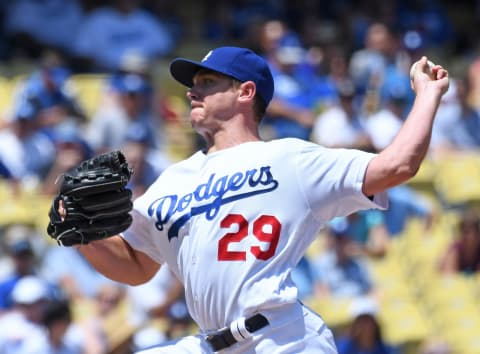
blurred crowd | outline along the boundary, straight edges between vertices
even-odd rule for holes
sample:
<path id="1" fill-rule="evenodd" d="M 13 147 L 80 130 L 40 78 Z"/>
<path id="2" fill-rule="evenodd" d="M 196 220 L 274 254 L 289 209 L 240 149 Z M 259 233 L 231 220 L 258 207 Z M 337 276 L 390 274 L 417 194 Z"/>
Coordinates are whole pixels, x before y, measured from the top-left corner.
<path id="1" fill-rule="evenodd" d="M 232 0 L 219 3 L 212 1 L 185 1 L 174 8 L 169 1 L 112 0 L 108 1 L 70 0 L 19 0 L 0 2 L 0 59 L 4 73 L 0 85 L 10 84 L 11 99 L 0 117 L 0 203 L 5 206 L 25 202 L 24 193 L 48 202 L 57 192 L 56 178 L 86 158 L 120 148 L 135 171 L 129 185 L 135 198 L 144 192 L 165 168 L 204 144 L 188 127 L 188 103 L 155 74 L 164 70 L 169 60 L 194 42 L 195 56 L 200 59 L 213 45 L 241 45 L 252 48 L 267 59 L 274 77 L 275 94 L 260 128 L 263 139 L 293 137 L 313 141 L 329 148 L 354 148 L 372 152 L 381 151 L 396 136 L 414 100 L 409 77 L 410 65 L 424 55 L 450 69 L 450 87 L 439 106 L 426 163 L 467 158 L 477 164 L 480 153 L 480 57 L 477 53 L 478 34 L 452 15 L 452 5 L 432 0 L 398 1 L 279 1 Z M 165 266 L 149 283 L 135 288 L 115 283 L 96 273 L 75 248 L 60 248 L 48 239 L 43 223 L 19 217 L 0 222 L 0 353 L 125 354 L 196 330 L 183 301 L 182 286 Z M 292 274 L 302 300 L 310 303 L 346 300 L 349 318 L 335 329 L 339 353 L 404 353 L 441 354 L 454 353 L 455 343 L 433 341 L 427 335 L 409 352 L 406 343 L 389 341 L 382 334 L 382 285 L 372 270 L 372 265 L 390 258 L 413 222 L 418 222 L 416 238 L 432 237 L 448 215 L 452 221 L 442 231 L 442 243 L 433 260 L 434 273 L 440 277 L 452 275 L 473 278 L 480 272 L 480 191 L 480 183 L 473 181 L 471 198 L 453 200 L 435 190 L 434 173 L 420 182 L 390 189 L 388 211 L 369 210 L 330 221 Z M 94 93 L 95 106 L 85 107 L 82 93 L 74 88 L 80 78 L 91 78 L 101 87 Z M 478 22 L 478 3 L 458 0 L 456 7 L 463 9 L 463 18 Z M 28 70 L 11 72 L 7 69 L 28 61 Z M 47 213 L 49 209 L 39 208 L 32 213 Z"/>

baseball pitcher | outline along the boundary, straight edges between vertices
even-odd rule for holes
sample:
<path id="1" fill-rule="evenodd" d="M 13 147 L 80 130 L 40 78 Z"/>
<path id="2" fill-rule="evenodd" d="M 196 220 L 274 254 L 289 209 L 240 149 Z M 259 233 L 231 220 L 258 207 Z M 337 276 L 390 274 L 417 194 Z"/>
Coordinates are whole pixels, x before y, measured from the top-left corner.
<path id="1" fill-rule="evenodd" d="M 187 96 L 191 104 L 190 120 L 193 127 L 206 141 L 206 148 L 167 168 L 148 190 L 131 205 L 129 191 L 125 187 L 131 172 L 120 152 L 110 153 L 85 162 L 75 170 L 64 175 L 63 183 L 52 207 L 49 234 L 64 246 L 75 245 L 97 270 L 111 279 L 133 285 L 148 281 L 166 263 L 183 283 L 189 312 L 200 328 L 199 333 L 145 350 L 142 354 L 165 353 L 336 353 L 333 335 L 320 316 L 299 302 L 291 272 L 323 225 L 334 217 L 347 215 L 362 209 L 387 207 L 385 190 L 414 176 L 427 152 L 433 120 L 441 98 L 448 88 L 448 72 L 438 64 L 432 68 L 434 76 L 427 75 L 427 57 L 419 59 L 412 81 L 416 100 L 401 130 L 392 143 L 378 155 L 347 149 L 328 149 L 310 142 L 291 138 L 263 142 L 259 136 L 258 126 L 274 92 L 272 75 L 265 60 L 247 48 L 222 47 L 211 50 L 200 62 L 179 58 L 170 63 L 170 72 L 177 81 L 188 87 Z"/>

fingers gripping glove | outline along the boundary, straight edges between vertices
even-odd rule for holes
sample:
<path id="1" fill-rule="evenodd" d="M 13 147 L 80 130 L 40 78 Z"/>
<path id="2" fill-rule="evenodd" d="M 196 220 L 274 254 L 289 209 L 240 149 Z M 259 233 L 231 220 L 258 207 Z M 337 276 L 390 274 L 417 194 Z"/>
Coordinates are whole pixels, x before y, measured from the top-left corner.
<path id="1" fill-rule="evenodd" d="M 110 237 L 123 231 L 130 226 L 132 219 L 129 213 L 133 208 L 131 191 L 125 187 L 131 177 L 132 171 L 129 167 L 123 154 L 119 151 L 113 151 L 81 162 L 78 166 L 62 175 L 59 193 L 54 199 L 49 213 L 50 221 L 46 231 L 59 245 L 66 246 L 79 245 Z M 58 214 L 61 200 L 66 214 Z"/>

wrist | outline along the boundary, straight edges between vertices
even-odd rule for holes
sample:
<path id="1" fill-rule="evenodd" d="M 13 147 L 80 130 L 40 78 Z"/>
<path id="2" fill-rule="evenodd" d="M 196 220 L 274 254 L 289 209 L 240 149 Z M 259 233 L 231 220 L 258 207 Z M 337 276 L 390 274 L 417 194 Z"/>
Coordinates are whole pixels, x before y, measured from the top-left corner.
<path id="1" fill-rule="evenodd" d="M 439 104 L 443 95 L 443 92 L 439 89 L 435 87 L 432 87 L 427 85 L 424 89 L 419 91 L 416 95 L 416 100 L 419 100 L 423 102 L 428 102 L 430 101 L 436 104 Z"/>

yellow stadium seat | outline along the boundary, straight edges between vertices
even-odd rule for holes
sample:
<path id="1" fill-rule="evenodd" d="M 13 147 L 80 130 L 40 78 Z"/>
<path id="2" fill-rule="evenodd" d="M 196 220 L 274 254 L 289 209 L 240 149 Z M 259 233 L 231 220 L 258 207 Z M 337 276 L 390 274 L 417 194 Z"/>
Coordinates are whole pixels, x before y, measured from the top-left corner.
<path id="1" fill-rule="evenodd" d="M 454 353 L 469 354 L 476 354 L 480 353 L 480 338 L 478 335 L 478 328 L 476 328 L 469 332 L 463 332 L 458 336 L 454 335 L 450 335 L 451 341 L 455 343 L 454 348 L 455 349 Z"/>
<path id="2" fill-rule="evenodd" d="M 472 290 L 472 286 L 468 279 L 459 275 L 446 277 L 444 276 L 438 278 L 423 288 L 422 301 L 431 318 L 443 332 L 451 334 L 461 329 L 462 333 L 474 328 L 476 329 L 480 328 L 480 310 L 476 300 L 476 296 Z"/>
<path id="3" fill-rule="evenodd" d="M 429 189 L 433 188 L 433 184 L 434 178 L 436 172 L 435 167 L 436 169 L 435 162 L 431 159 L 426 158 L 422 163 L 416 175 L 411 179 L 407 182 L 414 187 L 424 189 Z"/>
<path id="4" fill-rule="evenodd" d="M 106 74 L 74 74 L 69 79 L 67 83 L 67 88 L 77 99 L 79 104 L 85 111 L 87 118 L 91 118 L 101 104 L 105 87 Z"/>
<path id="5" fill-rule="evenodd" d="M 22 74 L 10 78 L 4 77 L 0 77 L 0 127 L 2 126 L 1 122 L 10 114 L 12 114 L 15 108 L 15 101 L 18 90 L 20 90 L 25 79 L 26 75 Z"/>
<path id="6" fill-rule="evenodd" d="M 106 333 L 107 340 L 112 351 L 124 346 L 123 345 L 128 342 L 128 341 L 138 328 L 131 323 L 128 319 L 129 307 L 130 306 L 127 300 L 123 300 L 118 306 L 118 308 L 111 312 L 107 317 L 103 319 L 103 327 Z"/>
<path id="7" fill-rule="evenodd" d="M 451 204 L 459 204 L 480 201 L 480 154 L 465 153 L 463 154 L 456 154 L 452 156 L 445 157 L 437 161 L 437 171 L 434 182 L 435 187 L 445 201 Z"/>
<path id="8" fill-rule="evenodd" d="M 0 77 L 0 122 L 3 118 L 4 120 L 4 115 L 9 111 L 7 110 L 11 109 L 12 99 L 12 95 L 10 82 L 7 78 L 3 77 Z"/>
<path id="9" fill-rule="evenodd" d="M 19 223 L 31 225 L 36 227 L 40 230 L 45 230 L 48 223 L 48 213 L 51 203 L 52 197 L 41 195 L 36 188 L 29 190 L 20 186 L 19 190 L 15 193 L 13 189 L 7 182 L 0 182 L 0 225 L 7 225 L 15 223 Z"/>
<path id="10" fill-rule="evenodd" d="M 93 298 L 88 298 L 76 298 L 72 299 L 70 308 L 72 313 L 72 318 L 74 322 L 79 323 L 95 315 L 96 307 L 95 302 Z"/>
<path id="11" fill-rule="evenodd" d="M 378 316 L 380 324 L 382 325 L 383 333 L 386 341 L 395 344 L 400 344 L 410 342 L 418 342 L 424 340 L 430 333 L 430 328 L 429 324 L 425 319 L 414 302 L 407 300 L 403 301 L 397 301 L 393 303 L 382 301 L 380 311 Z"/>
<path id="12" fill-rule="evenodd" d="M 30 203 L 23 203 L 14 197 L 10 193 L 6 195 L 6 201 L 2 201 L 0 205 L 0 225 L 6 225 L 18 223 L 21 224 L 27 224 L 29 225 L 33 223 L 32 218 L 32 213 L 37 212 L 34 210 L 32 210 Z"/>
<path id="13" fill-rule="evenodd" d="M 351 305 L 352 303 L 350 299 L 339 299 L 335 298 L 321 299 L 313 297 L 305 300 L 304 303 L 313 310 L 322 316 L 327 325 L 334 328 L 344 326 L 348 324 L 352 320 L 351 313 Z"/>

